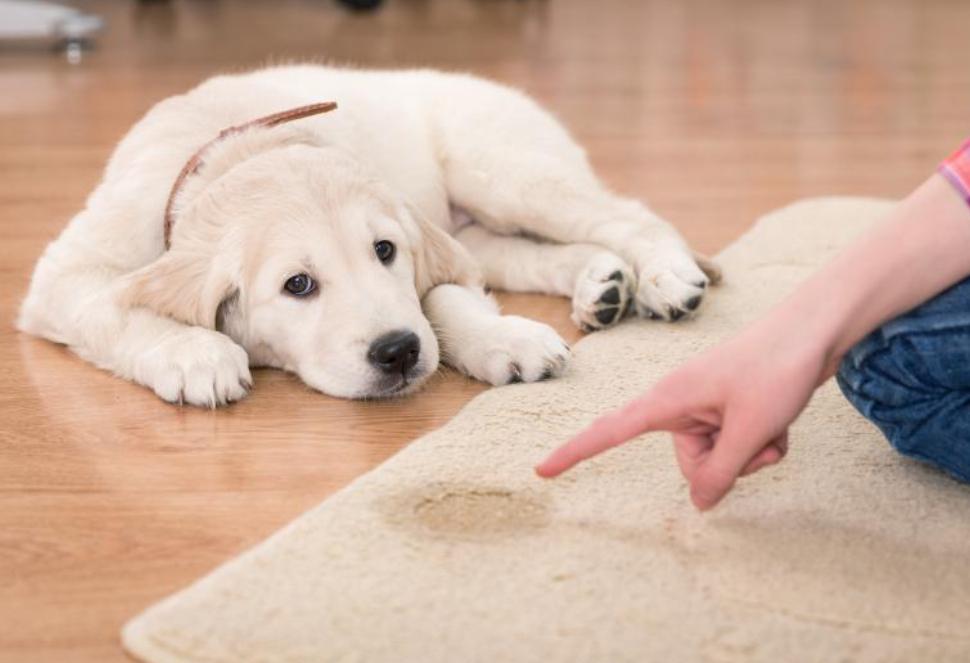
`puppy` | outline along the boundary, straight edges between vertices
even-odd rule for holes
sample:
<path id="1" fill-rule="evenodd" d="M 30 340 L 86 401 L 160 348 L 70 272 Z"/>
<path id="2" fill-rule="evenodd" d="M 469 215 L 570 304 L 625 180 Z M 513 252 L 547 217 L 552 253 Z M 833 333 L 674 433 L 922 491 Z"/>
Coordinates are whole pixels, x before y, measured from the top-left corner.
<path id="1" fill-rule="evenodd" d="M 85 360 L 150 388 L 166 401 L 213 407 L 244 397 L 251 386 L 250 365 L 293 371 L 311 387 L 338 397 L 372 398 L 406 394 L 417 387 L 444 361 L 472 377 L 496 385 L 558 376 L 567 364 L 568 348 L 550 326 L 501 313 L 482 286 L 572 297 L 574 322 L 588 332 L 616 324 L 631 306 L 641 316 L 673 321 L 697 308 L 717 268 L 695 258 L 674 229 L 636 201 L 613 195 L 596 178 L 583 151 L 561 126 L 524 94 L 474 77 L 428 71 L 379 72 L 292 65 L 211 79 L 190 92 L 158 103 L 121 141 L 85 207 L 41 256 L 19 316 L 19 329 L 67 345 Z"/>

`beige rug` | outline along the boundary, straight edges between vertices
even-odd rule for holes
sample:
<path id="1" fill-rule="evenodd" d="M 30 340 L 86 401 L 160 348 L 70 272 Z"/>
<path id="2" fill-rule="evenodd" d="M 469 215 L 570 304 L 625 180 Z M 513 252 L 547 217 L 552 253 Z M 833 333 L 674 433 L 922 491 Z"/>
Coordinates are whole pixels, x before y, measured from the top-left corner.
<path id="1" fill-rule="evenodd" d="M 534 478 L 532 465 L 592 417 L 625 401 L 674 366 L 761 313 L 887 209 L 888 203 L 853 199 L 808 200 L 771 215 L 720 256 L 727 282 L 713 293 L 697 320 L 675 325 L 631 321 L 579 343 L 570 373 L 558 381 L 493 389 L 474 400 L 449 424 L 423 438 L 247 553 L 131 621 L 123 631 L 124 644 L 135 656 L 150 662 L 564 662 L 970 662 L 970 489 L 897 454 L 841 398 L 834 384 L 825 385 L 794 429 L 788 460 L 741 483 L 721 507 L 704 516 L 692 510 L 666 434 L 653 435 L 603 456 L 550 483 Z"/>

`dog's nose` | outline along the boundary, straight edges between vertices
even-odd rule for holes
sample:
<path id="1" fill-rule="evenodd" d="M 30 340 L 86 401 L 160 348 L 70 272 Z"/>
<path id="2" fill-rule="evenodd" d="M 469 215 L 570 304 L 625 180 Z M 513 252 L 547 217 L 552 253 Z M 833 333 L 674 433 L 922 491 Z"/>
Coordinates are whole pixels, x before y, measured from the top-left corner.
<path id="1" fill-rule="evenodd" d="M 405 373 L 416 365 L 420 351 L 420 341 L 415 333 L 408 331 L 394 331 L 381 336 L 372 343 L 367 355 L 370 362 L 386 374 Z"/>

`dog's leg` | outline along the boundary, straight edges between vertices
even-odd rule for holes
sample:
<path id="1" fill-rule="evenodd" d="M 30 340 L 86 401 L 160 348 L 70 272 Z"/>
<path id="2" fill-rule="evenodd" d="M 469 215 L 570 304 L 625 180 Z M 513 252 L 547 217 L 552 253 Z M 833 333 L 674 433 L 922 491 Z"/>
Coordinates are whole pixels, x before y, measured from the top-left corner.
<path id="1" fill-rule="evenodd" d="M 38 263 L 28 295 L 22 306 L 18 323 L 21 330 L 68 346 L 81 357 L 100 367 L 149 388 L 166 401 L 212 407 L 243 398 L 251 384 L 247 353 L 224 334 L 205 328 L 188 326 L 139 308 L 127 310 L 116 301 L 123 274 L 102 266 L 64 264 L 72 253 L 55 241 Z"/>
<path id="2" fill-rule="evenodd" d="M 633 265 L 638 279 L 636 306 L 642 315 L 670 320 L 677 319 L 698 306 L 709 282 L 717 279 L 717 268 L 704 262 L 706 275 L 677 231 L 640 202 L 610 193 L 595 176 L 584 153 L 560 125 L 528 98 L 501 87 L 473 81 L 455 81 L 454 96 L 434 116 L 447 192 L 452 202 L 470 213 L 478 222 L 502 234 L 526 233 L 561 243 L 592 243 L 605 247 Z"/>
<path id="3" fill-rule="evenodd" d="M 568 347 L 550 326 L 518 316 L 501 315 L 495 302 L 480 289 L 448 284 L 437 286 L 429 291 L 423 299 L 424 310 L 438 337 L 443 361 L 474 378 L 496 385 L 518 382 L 532 382 L 558 376 L 564 370 L 569 354 Z"/>
<path id="4" fill-rule="evenodd" d="M 641 316 L 675 320 L 698 307 L 711 277 L 699 267 L 687 246 L 673 228 L 638 202 L 617 197 L 603 190 L 590 174 L 574 172 L 564 164 L 541 155 L 504 152 L 496 150 L 491 153 L 497 161 L 490 176 L 479 159 L 477 167 L 452 178 L 448 190 L 456 204 L 468 208 L 478 221 L 500 232 L 526 232 L 561 243 L 590 243 L 605 247 L 633 266 L 637 277 L 636 307 Z M 515 162 L 512 167 L 500 169 L 499 162 Z M 489 183 L 492 177 L 505 180 L 498 184 Z"/>
<path id="5" fill-rule="evenodd" d="M 498 235 L 477 224 L 470 224 L 454 235 L 470 252 L 482 268 L 486 282 L 490 287 L 510 291 L 543 293 L 571 297 L 573 308 L 571 318 L 576 325 L 585 331 L 592 331 L 608 327 L 622 319 L 635 293 L 636 279 L 630 266 L 617 255 L 595 244 L 560 244 L 539 241 L 524 237 Z"/>

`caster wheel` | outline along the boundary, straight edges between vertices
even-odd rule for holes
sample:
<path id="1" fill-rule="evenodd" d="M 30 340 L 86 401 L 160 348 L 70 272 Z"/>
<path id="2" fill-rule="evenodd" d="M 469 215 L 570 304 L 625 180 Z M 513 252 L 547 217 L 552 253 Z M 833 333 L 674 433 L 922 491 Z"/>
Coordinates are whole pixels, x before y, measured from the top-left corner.
<path id="1" fill-rule="evenodd" d="M 383 0 L 339 0 L 342 5 L 351 9 L 363 11 L 366 10 L 372 10 L 378 8 L 383 2 Z"/>

